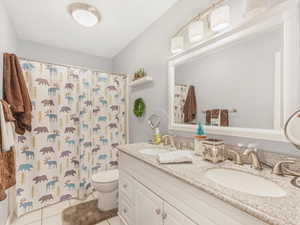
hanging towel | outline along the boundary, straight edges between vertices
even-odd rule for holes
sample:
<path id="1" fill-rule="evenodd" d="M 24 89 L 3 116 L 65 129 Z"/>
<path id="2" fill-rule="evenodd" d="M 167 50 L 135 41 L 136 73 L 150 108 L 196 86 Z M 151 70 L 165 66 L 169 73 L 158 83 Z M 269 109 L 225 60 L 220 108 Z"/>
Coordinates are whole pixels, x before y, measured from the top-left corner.
<path id="1" fill-rule="evenodd" d="M 220 116 L 221 124 L 222 127 L 228 127 L 229 125 L 229 110 L 225 109 L 222 109 L 221 112 Z"/>
<path id="2" fill-rule="evenodd" d="M 174 151 L 166 153 L 162 153 L 158 154 L 158 162 L 162 164 L 179 163 L 191 163 L 192 161 L 192 152 L 190 151 L 185 151 L 181 150 L 179 151 Z"/>
<path id="3" fill-rule="evenodd" d="M 208 110 L 204 113 L 206 113 L 206 125 L 213 126 L 217 126 L 228 127 L 229 125 L 229 111 L 226 109 L 214 109 L 212 110 Z"/>
<path id="4" fill-rule="evenodd" d="M 5 152 L 0 151 L 0 197 L 1 198 L 5 199 L 6 196 L 4 192 L 7 189 L 15 185 L 16 183 L 16 178 L 15 159 L 15 151 L 13 148 L 11 151 Z"/>
<path id="5" fill-rule="evenodd" d="M 188 92 L 186 100 L 183 108 L 184 118 L 184 122 L 186 123 L 191 122 L 196 119 L 197 111 L 197 105 L 195 93 L 195 89 L 194 86 L 190 86 Z"/>
<path id="6" fill-rule="evenodd" d="M 1 137 L 0 135 L 1 141 L 1 150 L 4 152 L 10 151 L 12 147 L 14 147 L 15 142 L 14 123 L 10 121 L 6 121 L 5 116 L 4 110 L 3 103 L 4 102 L 0 101 L 0 121 Z M 8 112 L 7 113 L 8 118 L 10 114 L 9 112 Z M 5 110 L 9 110 L 9 107 L 8 109 Z"/>
<path id="7" fill-rule="evenodd" d="M 32 107 L 30 98 L 24 77 L 17 56 L 14 54 L 4 53 L 3 74 L 3 78 L 4 82 L 3 85 L 4 91 L 3 95 L 8 104 L 10 104 L 13 115 L 16 120 L 15 123 L 15 129 L 16 133 L 23 135 L 26 130 L 31 132 L 31 117 Z"/>

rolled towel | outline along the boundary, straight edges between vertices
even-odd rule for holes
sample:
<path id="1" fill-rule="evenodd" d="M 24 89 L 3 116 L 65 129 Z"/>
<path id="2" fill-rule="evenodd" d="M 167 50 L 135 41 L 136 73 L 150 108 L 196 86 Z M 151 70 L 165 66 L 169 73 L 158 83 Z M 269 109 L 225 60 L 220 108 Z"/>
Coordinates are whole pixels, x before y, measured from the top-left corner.
<path id="1" fill-rule="evenodd" d="M 158 162 L 162 164 L 180 163 L 191 163 L 192 161 L 192 152 L 190 151 L 171 151 L 173 152 L 163 153 L 158 154 Z"/>

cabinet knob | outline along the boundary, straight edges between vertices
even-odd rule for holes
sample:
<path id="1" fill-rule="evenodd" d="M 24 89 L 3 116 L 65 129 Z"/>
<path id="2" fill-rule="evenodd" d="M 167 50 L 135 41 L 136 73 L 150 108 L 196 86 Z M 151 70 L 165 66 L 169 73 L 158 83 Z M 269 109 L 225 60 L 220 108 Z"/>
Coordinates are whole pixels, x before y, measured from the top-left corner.
<path id="1" fill-rule="evenodd" d="M 126 184 L 124 184 L 123 187 L 125 189 L 127 189 L 128 185 Z"/>
<path id="2" fill-rule="evenodd" d="M 125 207 L 123 210 L 124 214 L 128 213 L 127 212 L 127 209 Z"/>
<path id="3" fill-rule="evenodd" d="M 166 218 L 167 220 L 167 213 L 163 213 L 162 217 L 164 221 Z"/>
<path id="4" fill-rule="evenodd" d="M 156 209 L 155 211 L 157 215 L 160 215 L 161 213 L 161 209 Z"/>

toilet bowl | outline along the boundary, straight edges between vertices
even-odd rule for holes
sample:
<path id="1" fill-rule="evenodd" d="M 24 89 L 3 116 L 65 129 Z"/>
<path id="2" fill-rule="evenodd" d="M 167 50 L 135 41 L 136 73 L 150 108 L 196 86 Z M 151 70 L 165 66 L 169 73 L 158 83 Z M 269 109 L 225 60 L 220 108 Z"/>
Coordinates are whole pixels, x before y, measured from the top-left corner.
<path id="1" fill-rule="evenodd" d="M 98 200 L 98 208 L 102 211 L 108 211 L 114 209 L 118 207 L 118 187 L 119 171 L 117 170 L 111 170 L 107 171 L 103 171 L 93 175 L 91 178 L 93 187 L 95 188 L 97 194 Z"/>

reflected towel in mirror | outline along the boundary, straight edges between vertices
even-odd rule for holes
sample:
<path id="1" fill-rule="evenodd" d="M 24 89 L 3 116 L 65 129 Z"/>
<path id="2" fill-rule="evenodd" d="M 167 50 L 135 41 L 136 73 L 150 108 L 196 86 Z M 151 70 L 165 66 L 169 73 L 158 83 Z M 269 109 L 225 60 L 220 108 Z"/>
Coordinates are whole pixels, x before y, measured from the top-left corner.
<path id="1" fill-rule="evenodd" d="M 189 88 L 186 100 L 183 108 L 184 118 L 184 122 L 186 123 L 191 122 L 196 119 L 197 111 L 197 103 L 195 94 L 195 90 L 194 86 L 191 85 Z"/>
<path id="2" fill-rule="evenodd" d="M 217 126 L 228 127 L 229 125 L 229 110 L 225 109 L 215 109 L 211 110 L 207 110 L 206 113 L 206 125 L 213 126 Z"/>

